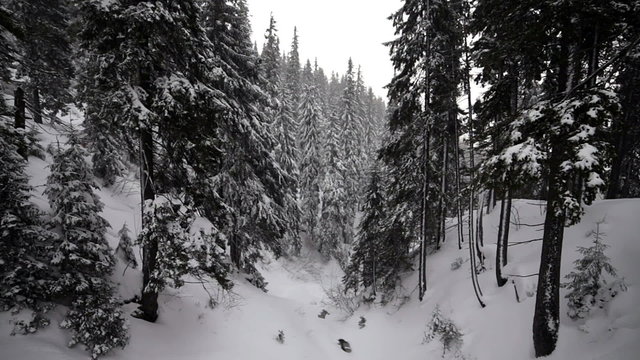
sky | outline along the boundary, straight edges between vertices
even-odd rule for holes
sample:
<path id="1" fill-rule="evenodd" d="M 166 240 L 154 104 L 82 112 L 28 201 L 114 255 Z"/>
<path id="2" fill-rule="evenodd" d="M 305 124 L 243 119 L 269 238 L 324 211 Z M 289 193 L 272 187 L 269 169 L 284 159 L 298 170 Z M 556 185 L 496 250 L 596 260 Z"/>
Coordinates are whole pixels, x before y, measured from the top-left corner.
<path id="1" fill-rule="evenodd" d="M 389 57 L 388 49 L 383 43 L 393 39 L 394 30 L 391 22 L 386 18 L 401 6 L 400 0 L 332 0 L 316 1 L 294 0 L 247 0 L 253 32 L 252 36 L 261 52 L 265 31 L 268 27 L 270 15 L 272 12 L 277 23 L 278 34 L 280 39 L 280 49 L 289 52 L 293 36 L 294 26 L 297 26 L 299 41 L 299 52 L 302 65 L 309 59 L 313 62 L 317 56 L 319 66 L 323 68 L 328 77 L 333 70 L 344 75 L 349 57 L 353 59 L 355 65 L 361 65 L 365 83 L 373 89 L 374 93 L 386 99 L 387 92 L 383 87 L 391 81 L 393 70 Z"/>

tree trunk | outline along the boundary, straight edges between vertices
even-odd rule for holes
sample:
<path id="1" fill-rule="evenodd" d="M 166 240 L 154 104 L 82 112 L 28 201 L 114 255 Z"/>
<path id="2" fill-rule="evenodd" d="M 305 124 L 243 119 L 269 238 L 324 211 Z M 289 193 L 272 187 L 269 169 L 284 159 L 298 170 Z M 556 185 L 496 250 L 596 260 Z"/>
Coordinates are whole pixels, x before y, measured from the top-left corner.
<path id="1" fill-rule="evenodd" d="M 14 93 L 14 106 L 15 110 L 14 117 L 15 122 L 14 124 L 15 128 L 20 129 L 25 129 L 26 123 L 25 106 L 24 93 L 23 88 L 17 87 Z M 18 153 L 26 159 L 28 157 L 26 144 L 24 138 L 20 138 L 20 145 L 18 149 Z"/>
<path id="2" fill-rule="evenodd" d="M 438 209 L 439 213 L 438 220 L 438 232 L 436 246 L 439 250 L 441 245 L 445 240 L 445 236 L 446 205 L 445 199 L 446 187 L 446 175 L 448 168 L 448 142 L 445 134 L 443 150 L 443 161 L 441 171 L 441 184 L 440 189 Z"/>
<path id="3" fill-rule="evenodd" d="M 140 307 L 143 319 L 150 322 L 155 322 L 158 316 L 157 312 L 158 310 L 158 291 L 148 287 L 151 277 L 156 268 L 158 247 L 157 240 L 153 236 L 148 238 L 143 247 L 143 262 L 142 266 L 143 274 L 143 288 Z M 140 145 L 141 157 L 140 161 L 143 208 L 148 200 L 153 201 L 155 197 L 154 178 L 154 173 L 153 169 L 154 165 L 153 138 L 152 130 L 144 127 L 140 131 Z M 143 223 L 143 227 L 149 226 Z"/>
<path id="4" fill-rule="evenodd" d="M 499 227 L 498 234 L 496 254 L 496 273 L 497 283 L 500 288 L 507 283 L 507 278 L 503 276 L 503 268 L 507 263 L 508 238 L 511 214 L 511 192 L 507 190 L 504 194 L 504 196 L 501 202 Z"/>
<path id="5" fill-rule="evenodd" d="M 555 348 L 558 336 L 559 314 L 559 296 L 562 246 L 565 221 L 565 214 L 562 201 L 562 195 L 565 191 L 561 175 L 561 165 L 564 159 L 563 150 L 564 144 L 560 141 L 556 140 L 552 147 L 549 162 L 549 183 L 540 267 L 538 274 L 538 282 L 533 327 L 533 338 L 536 357 L 545 356 L 551 354 Z"/>
<path id="6" fill-rule="evenodd" d="M 33 118 L 35 122 L 35 123 L 42 124 L 42 116 L 40 98 L 39 90 L 36 86 L 33 91 Z"/>

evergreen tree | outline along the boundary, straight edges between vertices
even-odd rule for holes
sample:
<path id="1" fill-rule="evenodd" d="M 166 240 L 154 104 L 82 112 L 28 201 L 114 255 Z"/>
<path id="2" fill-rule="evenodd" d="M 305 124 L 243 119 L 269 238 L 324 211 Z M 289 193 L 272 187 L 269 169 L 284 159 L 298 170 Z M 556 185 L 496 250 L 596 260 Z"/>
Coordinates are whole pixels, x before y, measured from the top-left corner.
<path id="1" fill-rule="evenodd" d="M 600 227 L 601 222 L 597 222 L 595 231 L 593 231 L 593 245 L 589 247 L 578 247 L 578 251 L 582 257 L 575 261 L 576 269 L 565 276 L 568 281 L 562 285 L 570 291 L 565 296 L 568 300 L 568 314 L 572 319 L 585 318 L 593 307 L 597 306 L 602 308 L 607 301 L 616 296 L 618 292 L 627 290 L 624 282 L 616 277 L 617 276 L 615 268 L 610 264 L 610 260 L 604 252 L 608 246 L 604 244 L 602 238 L 605 234 L 601 232 Z M 609 277 L 613 277 L 613 281 L 609 284 L 607 281 L 607 273 Z"/>
<path id="2" fill-rule="evenodd" d="M 41 109 L 50 110 L 53 114 L 64 109 L 71 100 L 69 89 L 73 74 L 72 55 L 68 30 L 71 16 L 70 5 L 66 0 L 53 0 L 17 1 L 11 0 L 9 6 L 14 12 L 15 21 L 22 26 L 25 35 L 20 47 L 22 55 L 18 68 L 18 75 L 27 77 L 26 88 L 30 98 L 31 109 L 35 122 L 41 122 Z"/>
<path id="3" fill-rule="evenodd" d="M 268 114 L 271 125 L 271 131 L 277 141 L 276 154 L 276 159 L 282 168 L 290 178 L 283 190 L 285 195 L 284 204 L 287 227 L 285 231 L 283 242 L 294 253 L 298 252 L 301 245 L 299 236 L 300 220 L 301 211 L 298 205 L 297 199 L 299 188 L 299 153 L 296 138 L 297 131 L 296 118 L 296 105 L 293 90 L 299 85 L 299 59 L 297 53 L 297 40 L 293 46 L 295 51 L 293 60 L 297 61 L 297 70 L 288 67 L 285 56 L 280 57 L 279 42 L 275 20 L 271 15 L 270 26 L 265 34 L 266 40 L 261 56 L 263 70 L 267 82 L 265 86 L 273 101 L 272 105 L 268 110 Z"/>
<path id="4" fill-rule="evenodd" d="M 66 150 L 61 151 L 55 155 L 45 192 L 53 213 L 51 223 L 60 232 L 60 239 L 53 246 L 51 264 L 56 267 L 58 274 L 52 285 L 52 296 L 56 298 L 69 299 L 71 308 L 62 326 L 72 330 L 72 338 L 70 345 L 82 342 L 95 359 L 115 347 L 124 347 L 128 340 L 124 318 L 114 297 L 114 289 L 108 278 L 114 268 L 114 259 L 110 248 L 105 238 L 106 229 L 109 225 L 105 219 L 100 216 L 103 206 L 94 190 L 96 186 L 89 168 L 84 159 L 86 153 L 78 143 L 76 137 L 72 134 Z"/>
<path id="5" fill-rule="evenodd" d="M 299 111 L 301 123 L 300 124 L 302 155 L 300 166 L 300 177 L 302 220 L 311 239 L 312 243 L 316 242 L 318 220 L 320 207 L 320 192 L 322 184 L 322 145 L 320 132 L 323 121 L 321 109 L 319 105 L 319 95 L 317 87 L 314 84 L 304 85 Z M 311 75 L 309 66 L 309 75 Z"/>
<path id="6" fill-rule="evenodd" d="M 391 300 L 401 273 L 412 268 L 408 250 L 401 245 L 407 245 L 407 241 L 397 241 L 402 239 L 403 231 L 393 224 L 387 214 L 386 185 L 384 179 L 384 172 L 379 169 L 378 164 L 374 164 L 369 175 L 369 182 L 366 193 L 366 198 L 363 209 L 363 219 L 359 225 L 359 229 L 350 259 L 343 281 L 347 289 L 370 291 L 371 296 L 376 297 L 379 292 L 383 295 L 382 302 Z"/>
<path id="7" fill-rule="evenodd" d="M 30 188 L 25 170 L 25 162 L 23 157 L 18 154 L 18 146 L 22 140 L 22 135 L 9 124 L 5 117 L 0 117 L 0 166 L 3 170 L 0 174 L 0 226 L 1 230 L 0 235 L 0 310 L 4 311 L 14 308 L 30 307 L 35 310 L 39 310 L 41 302 L 50 300 L 49 290 L 52 280 L 51 269 L 48 263 L 50 247 L 56 238 L 54 234 L 46 230 L 40 220 L 41 214 L 34 205 L 30 203 Z"/>

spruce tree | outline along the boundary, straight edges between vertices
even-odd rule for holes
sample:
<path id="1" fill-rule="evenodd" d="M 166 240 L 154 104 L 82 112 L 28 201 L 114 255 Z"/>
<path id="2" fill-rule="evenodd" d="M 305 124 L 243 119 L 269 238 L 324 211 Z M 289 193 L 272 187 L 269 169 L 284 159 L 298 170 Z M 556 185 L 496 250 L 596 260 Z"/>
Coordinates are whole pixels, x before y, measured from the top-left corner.
<path id="1" fill-rule="evenodd" d="M 0 227 L 3 229 L 0 234 L 0 310 L 4 311 L 14 308 L 22 308 L 26 307 L 36 310 L 40 309 L 42 302 L 50 300 L 49 289 L 53 280 L 52 273 L 49 263 L 49 256 L 50 248 L 56 236 L 45 228 L 39 211 L 30 201 L 30 188 L 25 170 L 26 163 L 23 157 L 18 154 L 18 147 L 22 140 L 22 135 L 13 128 L 5 117 L 0 117 L 0 166 L 3 170 L 0 175 L 0 182 L 4 185 L 0 186 Z"/>
<path id="2" fill-rule="evenodd" d="M 106 229 L 110 225 L 100 215 L 103 205 L 94 191 L 97 187 L 94 182 L 88 165 L 84 159 L 86 152 L 79 144 L 76 137 L 72 135 L 68 143 L 68 148 L 57 153 L 51 166 L 51 173 L 47 179 L 47 186 L 44 193 L 48 198 L 52 213 L 51 225 L 59 232 L 60 238 L 53 246 L 51 264 L 56 267 L 58 274 L 52 285 L 52 294 L 53 298 L 68 299 L 70 310 L 61 326 L 72 330 L 71 346 L 77 343 L 83 343 L 94 359 L 103 355 L 115 347 L 124 347 L 128 340 L 124 317 L 115 298 L 113 286 L 108 277 L 113 272 L 114 262 L 112 251 L 105 238 Z"/>
<path id="3" fill-rule="evenodd" d="M 323 168 L 322 163 L 322 144 L 320 131 L 323 121 L 322 112 L 319 103 L 319 93 L 315 84 L 304 85 L 299 111 L 301 123 L 300 124 L 300 141 L 302 149 L 302 154 L 300 166 L 300 178 L 302 221 L 306 228 L 307 232 L 310 236 L 312 243 L 316 242 L 320 204 Z"/>

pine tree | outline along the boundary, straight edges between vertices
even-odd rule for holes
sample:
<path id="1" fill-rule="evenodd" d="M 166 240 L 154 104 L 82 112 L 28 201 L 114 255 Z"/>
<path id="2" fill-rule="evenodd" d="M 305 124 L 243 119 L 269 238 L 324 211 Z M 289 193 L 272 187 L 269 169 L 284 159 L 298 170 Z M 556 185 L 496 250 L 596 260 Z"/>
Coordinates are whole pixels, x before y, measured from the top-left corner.
<path id="1" fill-rule="evenodd" d="M 355 214 L 359 200 L 358 196 L 359 194 L 358 188 L 360 184 L 361 164 L 360 162 L 361 152 L 359 139 L 361 139 L 362 131 L 361 109 L 358 97 L 358 84 L 354 72 L 352 60 L 349 59 L 347 71 L 345 75 L 345 82 L 343 94 L 341 98 L 339 113 L 340 131 L 340 139 L 342 147 L 341 153 L 343 157 L 344 172 L 342 176 L 344 180 L 344 195 L 346 196 L 343 210 L 344 212 L 344 221 L 341 225 L 343 229 L 342 241 L 346 244 L 350 244 L 353 240 L 353 230 Z"/>
<path id="2" fill-rule="evenodd" d="M 370 172 L 365 201 L 363 208 L 363 218 L 359 226 L 357 237 L 343 281 L 347 289 L 369 291 L 371 296 L 376 297 L 380 292 L 383 303 L 391 300 L 401 273 L 412 268 L 409 256 L 408 243 L 403 235 L 403 231 L 396 226 L 388 216 L 386 185 L 384 180 L 385 174 L 378 168 L 380 164 L 374 164 Z"/>
<path id="3" fill-rule="evenodd" d="M 50 299 L 49 290 L 52 282 L 51 269 L 48 262 L 50 247 L 56 238 L 55 234 L 46 230 L 41 220 L 41 214 L 34 205 L 30 203 L 30 188 L 25 170 L 25 162 L 23 157 L 18 154 L 18 146 L 22 139 L 22 134 L 16 132 L 12 125 L 8 123 L 4 117 L 0 117 L 0 166 L 3 170 L 0 174 L 0 210 L 0 263 L 0 310 L 4 311 L 14 308 L 28 307 L 38 311 L 41 303 Z"/>
<path id="4" fill-rule="evenodd" d="M 87 73 L 94 74 L 92 87 L 84 86 L 80 92 L 94 109 L 104 108 L 118 120 L 114 127 L 120 139 L 127 139 L 133 132 L 135 142 L 139 142 L 141 174 L 140 181 L 144 201 L 153 204 L 157 194 L 185 194 L 188 198 L 210 204 L 210 208 L 225 209 L 224 203 L 211 180 L 219 172 L 228 143 L 241 146 L 253 143 L 263 135 L 255 132 L 255 117 L 245 117 L 248 111 L 258 111 L 239 99 L 253 100 L 253 86 L 238 78 L 247 69 L 228 64 L 232 57 L 220 50 L 220 56 L 216 56 L 214 41 L 210 40 L 202 24 L 202 7 L 195 1 L 150 1 L 130 0 L 106 4 L 94 0 L 82 2 L 80 39 L 82 48 L 87 54 Z M 141 303 L 142 317 L 151 322 L 157 319 L 157 287 L 149 286 L 157 264 L 158 244 L 155 236 L 147 236 L 142 249 L 143 289 Z M 226 214 L 208 211 L 208 215 L 219 231 L 226 226 Z M 126 37 L 120 36 L 122 29 L 128 29 Z M 95 97 L 98 93 L 104 99 L 104 103 Z M 273 179 L 279 179 L 271 173 L 264 172 Z M 143 229 L 152 225 L 144 222 Z M 227 44 L 220 40 L 217 44 Z"/>
<path id="5" fill-rule="evenodd" d="M 51 263 L 59 272 L 52 286 L 52 296 L 56 298 L 69 299 L 71 308 L 61 326 L 72 330 L 71 346 L 81 342 L 91 353 L 94 359 L 116 347 L 124 347 L 128 340 L 127 329 L 123 315 L 119 310 L 119 304 L 114 298 L 114 289 L 108 278 L 114 268 L 114 259 L 110 248 L 105 238 L 106 229 L 109 225 L 105 219 L 100 216 L 103 206 L 94 190 L 96 186 L 88 166 L 84 159 L 86 153 L 79 144 L 73 133 L 66 148 L 55 155 L 45 192 L 53 213 L 51 223 L 60 234 L 60 239 L 54 244 Z"/>
<path id="6" fill-rule="evenodd" d="M 600 229 L 601 222 L 597 222 L 595 231 L 593 231 L 593 245 L 589 247 L 578 246 L 578 251 L 582 257 L 574 262 L 576 269 L 565 276 L 568 282 L 563 284 L 569 291 L 565 296 L 568 300 L 568 314 L 572 319 L 585 318 L 593 307 L 597 306 L 602 308 L 607 301 L 616 296 L 618 292 L 626 290 L 624 282 L 616 277 L 617 276 L 615 268 L 610 263 L 610 259 L 606 256 L 604 252 L 609 246 L 604 244 L 602 238 L 605 234 Z M 609 285 L 606 276 L 613 277 L 613 281 Z"/>
<path id="7" fill-rule="evenodd" d="M 292 45 L 295 52 L 293 59 L 298 64 L 290 68 L 285 56 L 280 57 L 279 40 L 277 33 L 276 22 L 271 15 L 270 26 L 265 34 L 266 40 L 261 56 L 263 70 L 267 82 L 266 87 L 268 94 L 272 97 L 273 104 L 268 110 L 268 115 L 271 126 L 271 131 L 277 141 L 276 154 L 277 161 L 290 179 L 284 188 L 284 204 L 287 228 L 286 226 L 283 242 L 294 254 L 298 252 L 301 246 L 299 235 L 300 221 L 300 215 L 301 211 L 298 205 L 297 199 L 299 188 L 299 171 L 298 167 L 299 153 L 296 138 L 297 133 L 296 116 L 296 103 L 294 91 L 299 85 L 299 59 L 297 53 L 297 41 Z"/>
<path id="8" fill-rule="evenodd" d="M 300 166 L 300 181 L 302 216 L 302 222 L 306 226 L 307 232 L 310 236 L 312 243 L 316 242 L 319 212 L 320 210 L 320 192 L 322 184 L 322 146 L 320 130 L 323 122 L 322 113 L 319 103 L 319 93 L 317 88 L 314 84 L 304 85 L 299 111 L 301 123 L 300 124 L 302 155 Z M 309 66 L 309 75 L 311 75 Z"/>
<path id="9" fill-rule="evenodd" d="M 245 1 L 228 2 L 217 0 L 208 3 L 204 8 L 204 26 L 213 46 L 213 51 L 219 59 L 219 65 L 235 84 L 224 89 L 227 97 L 239 106 L 236 110 L 226 115 L 225 120 L 230 124 L 220 129 L 227 141 L 216 146 L 226 154 L 209 172 L 207 181 L 213 186 L 215 197 L 205 192 L 200 206 L 204 207 L 208 217 L 229 240 L 232 263 L 240 270 L 248 274 L 251 281 L 259 287 L 264 288 L 266 284 L 255 266 L 256 261 L 261 258 L 260 249 L 268 249 L 278 256 L 285 254 L 289 247 L 296 247 L 297 239 L 291 240 L 293 244 L 282 237 L 297 230 L 297 206 L 294 195 L 290 191 L 295 179 L 281 167 L 274 155 L 277 143 L 269 128 L 272 114 L 269 102 L 270 84 L 261 77 L 260 61 L 251 44 L 248 11 Z"/>

